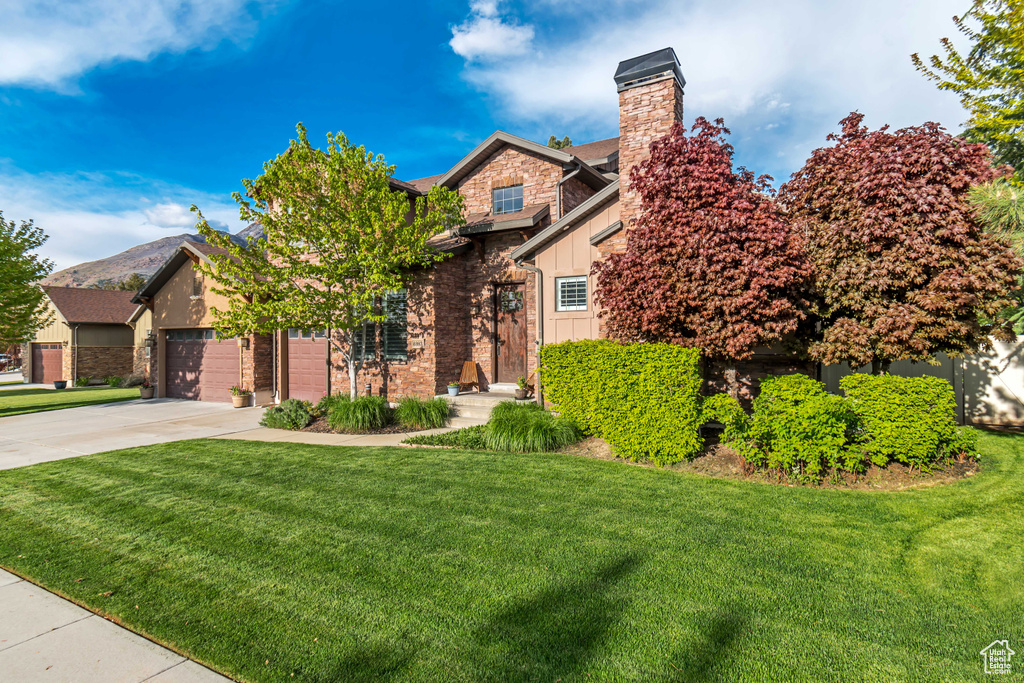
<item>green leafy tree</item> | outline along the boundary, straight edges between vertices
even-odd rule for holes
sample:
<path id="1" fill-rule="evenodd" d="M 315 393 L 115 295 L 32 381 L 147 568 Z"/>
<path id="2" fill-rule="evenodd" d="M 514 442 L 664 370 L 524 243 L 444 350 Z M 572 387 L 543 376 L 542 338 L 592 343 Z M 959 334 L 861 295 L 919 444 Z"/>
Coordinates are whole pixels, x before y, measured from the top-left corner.
<path id="1" fill-rule="evenodd" d="M 932 55 L 926 64 L 916 52 L 912 57 L 915 66 L 942 90 L 955 92 L 971 115 L 965 125 L 965 136 L 969 141 L 989 144 L 997 162 L 1013 165 L 1017 170 L 1016 181 L 1024 180 L 1024 0 L 975 0 L 970 9 L 962 17 L 952 17 L 957 30 L 967 38 L 971 45 L 969 52 L 961 54 L 948 37 L 941 40 L 944 56 Z"/>
<path id="2" fill-rule="evenodd" d="M 568 136 L 564 136 L 561 140 L 557 140 L 556 136 L 552 135 L 547 143 L 547 147 L 555 149 L 563 149 L 572 146 L 573 142 Z"/>
<path id="3" fill-rule="evenodd" d="M 970 192 L 970 200 L 976 209 L 979 217 L 987 232 L 1009 243 L 1020 256 L 1024 257 L 1024 189 L 1001 179 L 973 187 Z M 999 315 L 1011 323 L 1016 334 L 1024 333 L 1024 278 L 1018 277 L 1018 289 L 1013 294 L 1013 303 Z"/>
<path id="4" fill-rule="evenodd" d="M 22 221 L 19 226 L 12 220 L 7 222 L 0 211 L 0 348 L 29 341 L 38 329 L 48 323 L 50 319 L 44 292 L 37 284 L 53 270 L 53 263 L 47 259 L 41 259 L 35 252 L 48 238 L 41 228 L 35 226 L 32 221 Z"/>
<path id="5" fill-rule="evenodd" d="M 212 309 L 219 329 L 229 334 L 265 333 L 288 328 L 332 330 L 328 338 L 347 364 L 351 397 L 356 398 L 357 379 L 367 355 L 367 327 L 387 319 L 387 312 L 378 304 L 387 293 L 405 288 L 410 269 L 426 267 L 446 257 L 428 247 L 427 241 L 444 230 L 463 224 L 462 198 L 447 188 L 433 187 L 427 196 L 413 199 L 389 185 L 395 169 L 381 157 L 352 144 L 343 134 L 328 134 L 326 151 L 311 146 L 304 125 L 297 125 L 298 140 L 292 140 L 287 151 L 263 166 L 263 174 L 255 180 L 243 179 L 246 194 L 234 193 L 242 221 L 261 223 L 266 238 L 240 245 L 210 226 L 196 206 L 198 232 L 227 253 L 211 255 L 212 267 L 200 264 L 199 268 L 214 282 L 213 291 L 229 296 L 229 310 Z"/>

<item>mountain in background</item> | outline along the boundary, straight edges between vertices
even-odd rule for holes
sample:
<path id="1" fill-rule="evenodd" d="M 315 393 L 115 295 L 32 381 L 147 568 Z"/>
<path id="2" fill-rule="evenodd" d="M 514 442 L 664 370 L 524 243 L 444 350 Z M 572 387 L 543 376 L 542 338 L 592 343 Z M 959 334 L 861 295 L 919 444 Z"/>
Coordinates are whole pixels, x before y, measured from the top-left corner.
<path id="1" fill-rule="evenodd" d="M 42 284 L 67 287 L 87 287 L 120 282 L 134 273 L 138 273 L 147 279 L 158 270 L 185 240 L 204 244 L 207 239 L 197 234 L 182 234 L 163 238 L 131 248 L 113 256 L 73 266 L 54 273 L 44 280 Z M 230 237 L 243 246 L 248 238 L 259 239 L 263 237 L 263 229 L 259 223 L 254 223 Z"/>

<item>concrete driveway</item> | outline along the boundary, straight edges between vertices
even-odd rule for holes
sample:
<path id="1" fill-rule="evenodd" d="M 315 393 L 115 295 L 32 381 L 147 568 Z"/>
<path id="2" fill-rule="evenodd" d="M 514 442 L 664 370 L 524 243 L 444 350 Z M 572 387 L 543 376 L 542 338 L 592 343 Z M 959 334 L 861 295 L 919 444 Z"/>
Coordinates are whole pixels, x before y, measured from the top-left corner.
<path id="1" fill-rule="evenodd" d="M 169 442 L 186 439 L 215 437 L 256 429 L 263 412 L 260 408 L 234 409 L 231 404 L 163 399 L 153 399 L 94 405 L 0 418 L 0 469 L 7 469 L 111 450 Z"/>

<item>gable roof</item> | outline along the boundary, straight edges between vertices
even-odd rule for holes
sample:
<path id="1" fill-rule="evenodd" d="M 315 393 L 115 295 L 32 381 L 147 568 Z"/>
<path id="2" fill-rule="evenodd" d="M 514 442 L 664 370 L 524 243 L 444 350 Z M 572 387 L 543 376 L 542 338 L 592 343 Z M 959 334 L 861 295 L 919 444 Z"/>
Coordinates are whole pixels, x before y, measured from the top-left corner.
<path id="1" fill-rule="evenodd" d="M 526 206 L 520 211 L 501 214 L 480 213 L 467 216 L 465 225 L 458 227 L 456 232 L 460 236 L 505 230 L 520 230 L 533 228 L 544 218 L 550 214 L 550 204 L 543 204 Z"/>
<path id="2" fill-rule="evenodd" d="M 613 159 L 618 157 L 619 149 L 619 137 L 615 137 L 602 140 L 563 148 L 563 151 L 567 152 L 585 161 L 589 164 L 596 164 L 607 163 Z"/>
<path id="3" fill-rule="evenodd" d="M 520 261 L 533 257 L 538 250 L 565 232 L 573 228 L 610 202 L 619 199 L 619 181 L 615 180 L 557 221 L 511 252 L 510 258 L 515 261 Z"/>
<path id="4" fill-rule="evenodd" d="M 610 181 L 580 158 L 563 150 L 557 150 L 523 138 L 498 130 L 489 136 L 447 172 L 434 180 L 432 184 L 454 187 L 490 156 L 505 146 L 512 146 L 549 160 L 564 167 L 568 167 L 578 163 L 580 167 L 579 179 L 594 189 L 604 188 Z"/>
<path id="5" fill-rule="evenodd" d="M 43 288 L 53 304 L 68 323 L 93 324 L 124 324 L 134 309 L 132 302 L 135 293 L 128 291 L 117 291 L 94 289 L 47 286 Z"/>
<path id="6" fill-rule="evenodd" d="M 185 241 L 178 248 L 159 269 L 131 299 L 133 304 L 141 304 L 152 298 L 186 262 L 201 259 L 207 263 L 211 263 L 209 256 L 217 254 L 230 254 L 227 250 L 210 244 Z"/>

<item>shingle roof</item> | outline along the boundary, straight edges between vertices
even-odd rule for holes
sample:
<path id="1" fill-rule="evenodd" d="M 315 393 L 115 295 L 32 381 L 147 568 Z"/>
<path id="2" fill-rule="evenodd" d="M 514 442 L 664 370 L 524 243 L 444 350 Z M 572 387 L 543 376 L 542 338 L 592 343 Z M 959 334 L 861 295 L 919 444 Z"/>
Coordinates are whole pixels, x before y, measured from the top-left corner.
<path id="1" fill-rule="evenodd" d="M 60 287 L 43 287 L 48 296 L 62 316 L 70 323 L 99 324 L 124 324 L 136 309 L 131 300 L 136 292 L 128 291 L 115 291 L 95 289 Z"/>
<path id="2" fill-rule="evenodd" d="M 444 175 L 442 174 L 438 174 L 432 176 L 406 181 L 407 184 L 412 186 L 417 190 L 423 193 L 428 192 L 432 185 Z"/>
<path id="3" fill-rule="evenodd" d="M 466 223 L 458 229 L 458 234 L 463 235 L 504 230 L 534 228 L 544 217 L 550 215 L 550 204 L 527 205 L 520 211 L 494 215 L 490 213 L 479 213 L 466 216 Z"/>
<path id="4" fill-rule="evenodd" d="M 208 243 L 194 242 L 189 241 L 187 245 L 196 251 L 206 256 L 220 254 L 229 254 L 230 252 L 226 249 L 209 244 Z"/>
<path id="5" fill-rule="evenodd" d="M 563 150 L 573 155 L 586 161 L 605 158 L 617 153 L 619 149 L 619 137 L 615 137 L 588 143 L 563 148 Z"/>
<path id="6" fill-rule="evenodd" d="M 562 233 L 573 228 L 609 202 L 618 200 L 619 194 L 619 181 L 615 180 L 605 188 L 596 193 L 564 216 L 512 251 L 509 257 L 516 261 L 532 258 L 537 251 Z"/>

